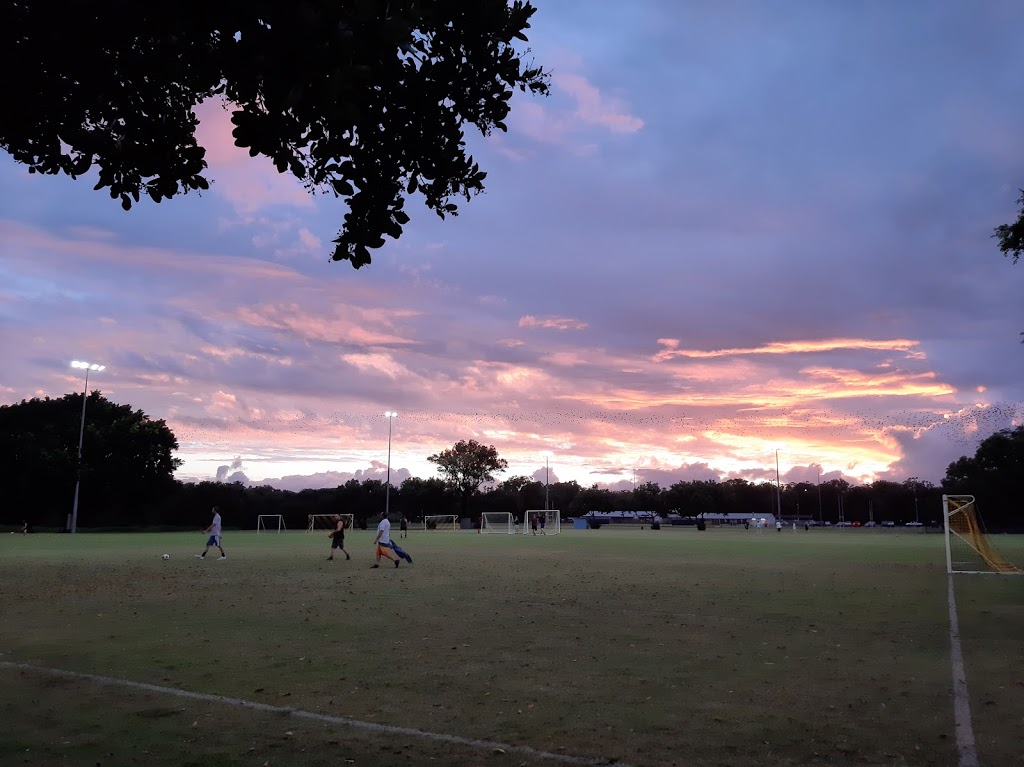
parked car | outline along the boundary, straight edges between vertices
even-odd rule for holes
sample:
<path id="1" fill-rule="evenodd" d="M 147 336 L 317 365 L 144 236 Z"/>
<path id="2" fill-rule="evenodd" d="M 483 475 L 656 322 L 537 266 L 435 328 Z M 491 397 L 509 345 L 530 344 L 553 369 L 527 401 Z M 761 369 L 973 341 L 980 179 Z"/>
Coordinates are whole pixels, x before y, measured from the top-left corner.
<path id="1" fill-rule="evenodd" d="M 875 522 L 873 521 L 869 521 L 865 523 L 864 522 L 864 527 L 870 527 L 872 528 L 877 526 Z"/>
<path id="2" fill-rule="evenodd" d="M 880 526 L 887 527 L 895 527 L 895 522 L 893 521 L 883 521 Z"/>
<path id="3" fill-rule="evenodd" d="M 916 522 L 907 522 L 905 526 L 910 527 L 918 527 L 923 526 L 923 523 L 914 521 Z"/>
<path id="4" fill-rule="evenodd" d="M 859 521 L 854 521 L 850 523 L 851 528 L 852 527 L 861 527 L 862 523 Z"/>

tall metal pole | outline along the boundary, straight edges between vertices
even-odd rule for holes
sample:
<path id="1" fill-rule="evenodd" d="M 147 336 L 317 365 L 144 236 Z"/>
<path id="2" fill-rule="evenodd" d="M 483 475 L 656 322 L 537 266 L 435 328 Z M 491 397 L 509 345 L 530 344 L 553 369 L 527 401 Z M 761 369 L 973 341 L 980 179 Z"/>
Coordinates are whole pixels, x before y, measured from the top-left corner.
<path id="1" fill-rule="evenodd" d="M 80 435 L 78 449 L 76 475 L 76 481 L 71 519 L 69 530 L 72 534 L 76 533 L 77 527 L 77 515 L 78 511 L 81 467 L 81 463 L 84 434 L 84 429 L 88 391 L 88 383 L 89 367 L 85 368 L 85 383 L 83 393 L 83 402 L 80 427 Z"/>
<path id="2" fill-rule="evenodd" d="M 545 511 L 549 510 L 549 456 L 545 455 Z"/>
<path id="3" fill-rule="evenodd" d="M 394 412 L 389 411 L 384 414 L 388 419 L 389 426 L 388 433 L 388 445 L 387 468 L 386 497 L 386 504 L 385 513 L 389 516 L 390 477 L 391 438 L 392 434 L 392 420 L 398 414 Z"/>
<path id="4" fill-rule="evenodd" d="M 780 522 L 782 517 L 781 500 L 781 484 L 779 468 L 778 450 L 776 450 L 777 478 L 777 490 L 778 494 L 777 515 L 776 520 Z"/>
<path id="5" fill-rule="evenodd" d="M 820 466 L 817 473 L 817 489 L 819 512 L 819 523 L 823 522 L 822 508 L 820 486 Z"/>

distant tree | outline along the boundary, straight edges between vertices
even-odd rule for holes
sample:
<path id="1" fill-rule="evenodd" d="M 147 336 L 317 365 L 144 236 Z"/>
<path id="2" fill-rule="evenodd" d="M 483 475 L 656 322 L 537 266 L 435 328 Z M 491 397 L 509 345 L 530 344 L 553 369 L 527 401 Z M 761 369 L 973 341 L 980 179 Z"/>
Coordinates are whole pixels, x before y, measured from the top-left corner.
<path id="1" fill-rule="evenodd" d="M 662 490 L 656 482 L 647 482 L 639 485 L 632 490 L 632 510 L 639 511 L 652 511 L 660 516 L 664 516 L 665 508 L 665 502 Z"/>
<path id="2" fill-rule="evenodd" d="M 79 524 L 86 527 L 142 522 L 137 510 L 174 487 L 173 473 L 181 462 L 172 456 L 179 444 L 164 420 L 153 420 L 142 411 L 114 403 L 95 391 L 88 396 L 82 455 Z M 83 394 L 69 394 L 59 399 L 35 398 L 12 405 L 0 406 L 0 463 L 0 487 L 4 488 L 5 502 L 0 507 L 3 522 L 16 522 L 24 517 L 37 524 L 61 526 L 71 509 L 78 466 L 78 446 Z"/>
<path id="3" fill-rule="evenodd" d="M 419 520 L 424 516 L 438 514 L 445 514 L 451 511 L 455 499 L 451 490 L 444 480 L 434 477 L 424 479 L 416 477 L 410 477 L 403 481 L 399 489 L 399 502 L 401 510 L 410 520 Z"/>
<path id="4" fill-rule="evenodd" d="M 1024 524 L 1024 515 L 1022 503 L 1024 496 L 1024 424 L 1013 429 L 999 431 L 983 440 L 979 445 L 973 457 L 962 457 L 948 466 L 945 477 L 942 481 L 942 491 L 948 494 L 968 494 L 976 496 L 986 523 L 997 526 L 1016 526 Z"/>
<path id="5" fill-rule="evenodd" d="M 1016 221 L 1011 224 L 1006 224 L 996 227 L 993 237 L 999 241 L 1000 249 L 1005 256 L 1012 256 L 1012 263 L 1016 265 L 1024 250 L 1024 189 L 1021 189 L 1017 202 L 1020 207 Z M 1024 344 L 1024 332 L 1021 332 L 1022 342 Z"/>
<path id="6" fill-rule="evenodd" d="M 605 512 L 614 511 L 616 505 L 612 494 L 610 490 L 593 485 L 580 491 L 569 505 L 570 516 L 582 516 L 590 512 Z"/>
<path id="7" fill-rule="evenodd" d="M 495 446 L 485 446 L 474 440 L 464 440 L 456 443 L 453 447 L 428 457 L 428 461 L 436 464 L 444 479 L 461 499 L 463 516 L 467 515 L 470 498 L 484 482 L 494 482 L 494 473 L 506 470 L 508 465 L 507 461 L 499 457 Z"/>
<path id="8" fill-rule="evenodd" d="M 514 89 L 546 95 L 549 78 L 542 68 L 526 64 L 513 42 L 523 41 L 535 8 L 525 0 L 303 0 L 291 3 L 263 0 L 61 3 L 6 2 L 0 12 L 0 69 L 19 76 L 6 78 L 5 97 L 16 106 L 0 117 L 0 146 L 32 172 L 80 176 L 97 167 L 96 189 L 107 188 L 126 210 L 144 194 L 156 202 L 190 191 L 207 189 L 205 149 L 197 144 L 195 106 L 209 97 L 222 96 L 231 110 L 235 145 L 271 159 L 280 173 L 290 172 L 309 189 L 344 197 L 349 209 L 332 257 L 359 267 L 370 262 L 369 249 L 382 247 L 385 235 L 398 239 L 410 217 L 403 210 L 405 197 L 420 190 L 427 206 L 441 217 L 458 214 L 454 199 L 482 192 L 485 174 L 467 153 L 464 128 L 472 124 L 484 135 L 504 129 Z"/>

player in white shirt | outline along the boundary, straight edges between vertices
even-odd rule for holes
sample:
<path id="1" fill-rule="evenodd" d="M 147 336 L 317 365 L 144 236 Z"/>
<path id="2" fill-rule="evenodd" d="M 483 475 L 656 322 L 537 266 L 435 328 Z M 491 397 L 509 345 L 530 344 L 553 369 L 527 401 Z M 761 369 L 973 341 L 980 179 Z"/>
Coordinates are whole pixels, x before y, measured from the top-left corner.
<path id="1" fill-rule="evenodd" d="M 391 548 L 390 533 L 390 522 L 385 511 L 383 512 L 377 530 L 377 534 L 373 542 L 376 552 L 375 563 L 371 568 L 379 568 L 381 556 L 394 561 L 395 567 L 399 567 L 400 561 Z"/>
<path id="2" fill-rule="evenodd" d="M 210 534 L 203 553 L 195 555 L 195 558 L 204 559 L 210 547 L 214 546 L 218 548 L 221 555 L 218 560 L 226 560 L 226 554 L 221 542 L 221 535 L 222 521 L 219 512 L 219 507 L 213 507 L 212 511 L 213 515 L 211 524 L 202 532 Z"/>

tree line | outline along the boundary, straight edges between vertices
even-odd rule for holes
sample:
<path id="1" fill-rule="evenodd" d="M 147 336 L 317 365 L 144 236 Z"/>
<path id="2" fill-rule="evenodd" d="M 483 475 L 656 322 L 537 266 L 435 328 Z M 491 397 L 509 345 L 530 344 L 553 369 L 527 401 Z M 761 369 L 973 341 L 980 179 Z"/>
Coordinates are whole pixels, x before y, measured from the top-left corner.
<path id="1" fill-rule="evenodd" d="M 255 528 L 260 515 L 281 515 L 289 529 L 304 528 L 311 514 L 353 513 L 358 527 L 383 511 L 386 500 L 395 516 L 402 514 L 414 522 L 433 514 L 454 514 L 475 519 L 484 512 L 511 512 L 521 519 L 527 509 L 558 508 L 566 518 L 593 512 L 648 511 L 664 516 L 672 512 L 694 517 L 710 513 L 779 514 L 788 519 L 941 524 L 942 493 L 975 494 L 986 524 L 993 530 L 1024 528 L 1020 499 L 1024 496 L 1024 426 L 998 432 L 983 440 L 973 457 L 964 456 L 951 464 L 940 486 L 914 478 L 901 482 L 881 480 L 858 487 L 837 479 L 820 483 L 752 483 L 743 479 L 678 481 L 665 489 L 652 481 L 624 490 L 582 486 L 575 481 L 546 484 L 524 476 L 495 479 L 508 467 L 495 448 L 468 439 L 427 458 L 438 467 L 440 477 L 411 477 L 389 491 L 382 480 L 351 480 L 337 487 L 296 491 L 223 482 L 183 483 L 172 476 L 181 463 L 173 455 L 179 444 L 165 422 L 91 392 L 88 399 L 81 465 L 77 455 L 83 394 L 28 400 L 0 407 L 0 483 L 6 498 L 0 506 L 0 525 L 15 526 L 25 520 L 38 529 L 63 529 L 70 511 L 75 481 L 81 475 L 79 526 L 88 529 L 121 528 L 192 528 L 207 525 L 211 506 L 220 506 L 227 527 Z"/>

